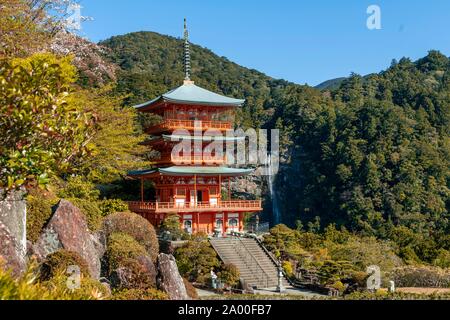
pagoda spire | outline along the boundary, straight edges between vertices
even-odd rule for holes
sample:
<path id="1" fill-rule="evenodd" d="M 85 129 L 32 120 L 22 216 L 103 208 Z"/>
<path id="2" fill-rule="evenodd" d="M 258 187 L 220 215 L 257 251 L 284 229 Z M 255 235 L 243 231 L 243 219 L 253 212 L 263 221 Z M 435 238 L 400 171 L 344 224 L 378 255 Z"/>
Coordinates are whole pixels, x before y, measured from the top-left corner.
<path id="1" fill-rule="evenodd" d="M 184 22 L 184 59 L 185 83 L 187 82 L 191 82 L 191 77 L 190 79 L 191 73 L 191 62 L 190 51 L 189 34 L 187 26 L 187 21 L 185 17 Z"/>

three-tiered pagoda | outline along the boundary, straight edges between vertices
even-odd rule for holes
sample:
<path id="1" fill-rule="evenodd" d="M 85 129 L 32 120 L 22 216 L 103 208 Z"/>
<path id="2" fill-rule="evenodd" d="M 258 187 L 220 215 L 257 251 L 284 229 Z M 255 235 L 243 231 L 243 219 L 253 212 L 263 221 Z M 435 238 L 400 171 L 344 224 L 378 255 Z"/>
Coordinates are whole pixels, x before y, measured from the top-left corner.
<path id="1" fill-rule="evenodd" d="M 261 201 L 237 200 L 231 199 L 231 182 L 233 178 L 250 174 L 254 170 L 228 167 L 226 154 L 210 150 L 211 141 L 218 141 L 224 144 L 235 143 L 239 138 L 227 133 L 234 129 L 234 116 L 236 108 L 241 107 L 246 101 L 220 95 L 197 86 L 190 79 L 190 56 L 188 34 L 185 22 L 185 48 L 184 52 L 185 78 L 183 85 L 155 99 L 136 106 L 138 112 L 156 114 L 162 119 L 158 124 L 147 127 L 145 131 L 154 138 L 146 142 L 152 149 L 160 152 L 161 156 L 156 162 L 154 168 L 148 170 L 129 172 L 130 178 L 141 181 L 141 202 L 129 202 L 130 210 L 140 214 L 158 227 L 167 215 L 175 213 L 179 215 L 183 229 L 190 233 L 222 234 L 243 231 L 244 214 L 262 211 Z M 155 199 L 145 199 L 144 184 L 147 180 L 154 183 L 156 194 Z M 189 143 L 188 154 L 185 149 L 177 153 L 173 151 L 180 142 Z M 221 191 L 228 188 L 228 193 Z M 210 134 L 216 132 L 216 136 Z"/>

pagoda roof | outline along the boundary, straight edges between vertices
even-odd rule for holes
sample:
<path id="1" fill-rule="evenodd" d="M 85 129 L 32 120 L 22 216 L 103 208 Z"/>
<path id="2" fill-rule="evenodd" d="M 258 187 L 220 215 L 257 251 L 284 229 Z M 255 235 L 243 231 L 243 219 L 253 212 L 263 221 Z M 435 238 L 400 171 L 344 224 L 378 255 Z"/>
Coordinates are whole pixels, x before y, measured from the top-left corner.
<path id="1" fill-rule="evenodd" d="M 131 177 L 137 177 L 157 175 L 176 176 L 191 176 L 195 175 L 200 176 L 213 176 L 220 175 L 230 177 L 234 177 L 248 175 L 255 171 L 252 169 L 244 169 L 225 167 L 216 167 L 194 166 L 173 166 L 166 168 L 159 168 L 146 170 L 132 171 L 127 174 Z"/>
<path id="2" fill-rule="evenodd" d="M 245 102 L 245 100 L 232 98 L 221 95 L 197 86 L 191 81 L 185 81 L 183 85 L 160 96 L 154 99 L 134 107 L 141 110 L 149 108 L 161 102 L 169 102 L 179 104 L 212 106 L 229 107 L 241 107 Z"/>

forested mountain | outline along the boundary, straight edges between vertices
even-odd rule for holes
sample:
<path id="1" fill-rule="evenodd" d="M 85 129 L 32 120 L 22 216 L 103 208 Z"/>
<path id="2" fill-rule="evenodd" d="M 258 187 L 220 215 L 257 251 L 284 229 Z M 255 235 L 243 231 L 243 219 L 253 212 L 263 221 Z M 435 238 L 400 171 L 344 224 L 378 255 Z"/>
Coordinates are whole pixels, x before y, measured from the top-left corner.
<path id="1" fill-rule="evenodd" d="M 316 86 L 315 88 L 321 90 L 334 90 L 339 88 L 339 87 L 346 78 L 345 77 L 341 77 L 339 78 L 331 79 L 323 82 Z"/>
<path id="2" fill-rule="evenodd" d="M 183 40 L 151 32 L 137 32 L 109 39 L 99 44 L 110 49 L 108 59 L 122 68 L 118 73 L 118 83 L 117 87 L 120 93 L 132 94 L 126 102 L 130 105 L 145 102 L 180 85 L 184 79 L 183 64 Z M 239 119 L 241 124 L 246 127 L 261 126 L 270 118 L 270 109 L 274 95 L 290 83 L 283 80 L 276 80 L 260 72 L 242 67 L 223 57 L 219 57 L 209 50 L 196 45 L 191 45 L 192 67 L 192 78 L 199 85 L 210 90 L 238 98 L 246 98 L 247 102 Z"/>
<path id="3" fill-rule="evenodd" d="M 399 238 L 408 243 L 398 244 L 409 249 L 408 254 L 424 261 L 432 261 L 440 248 L 450 249 L 449 183 L 450 173 L 450 63 L 447 57 L 433 50 L 424 58 L 414 62 L 406 58 L 394 62 L 386 71 L 364 77 L 354 74 L 337 82 L 338 88 L 326 91 L 273 79 L 259 72 L 241 67 L 203 48 L 193 45 L 192 54 L 194 80 L 201 86 L 229 95 L 247 99 L 241 119 L 242 126 L 276 127 L 282 130 L 282 166 L 276 183 L 283 222 L 289 224 L 318 222 L 323 228 L 331 223 L 381 238 Z M 147 31 L 112 38 L 101 43 L 110 49 L 109 59 L 121 67 L 118 78 L 121 93 L 132 94 L 127 103 L 136 103 L 150 99 L 180 84 L 182 80 L 182 41 Z"/>

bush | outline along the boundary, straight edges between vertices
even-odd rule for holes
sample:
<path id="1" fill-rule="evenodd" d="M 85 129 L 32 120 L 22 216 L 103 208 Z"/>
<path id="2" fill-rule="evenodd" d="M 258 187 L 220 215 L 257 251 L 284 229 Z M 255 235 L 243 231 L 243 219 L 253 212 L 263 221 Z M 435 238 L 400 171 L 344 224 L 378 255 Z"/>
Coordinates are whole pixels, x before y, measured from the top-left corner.
<path id="1" fill-rule="evenodd" d="M 128 211 L 128 204 L 123 201 L 119 199 L 110 199 L 106 200 L 103 200 L 99 202 L 99 208 L 102 213 L 103 217 L 119 212 L 124 212 Z"/>
<path id="2" fill-rule="evenodd" d="M 52 210 L 53 206 L 57 204 L 58 200 L 56 197 L 50 196 L 44 191 L 37 191 L 35 190 L 28 195 L 27 200 L 27 239 L 35 243 L 38 240 L 42 230 L 51 217 L 53 212 Z"/>
<path id="3" fill-rule="evenodd" d="M 70 290 L 67 286 L 68 276 L 61 274 L 57 275 L 49 281 L 42 282 L 38 281 L 35 275 L 36 268 L 32 265 L 20 279 L 14 279 L 9 273 L 3 272 L 0 268 L 0 300 L 101 300 L 108 297 L 107 289 L 99 282 L 83 276 L 80 279 L 80 288 L 76 290 Z"/>
<path id="4" fill-rule="evenodd" d="M 398 268 L 393 270 L 391 274 L 391 278 L 395 283 L 397 287 L 416 287 L 439 288 L 450 288 L 450 270 L 447 270 L 436 267 L 430 267 L 422 266 L 418 267 L 410 266 L 406 266 L 408 267 Z"/>
<path id="5" fill-rule="evenodd" d="M 113 300 L 129 300 L 133 301 L 142 300 L 169 300 L 169 298 L 167 294 L 161 291 L 154 289 L 141 290 L 139 289 L 128 289 L 130 290 L 125 290 L 117 292 L 113 295 Z"/>
<path id="6" fill-rule="evenodd" d="M 293 271 L 292 263 L 289 261 L 283 261 L 283 262 L 282 266 L 284 271 L 288 277 L 292 277 L 294 272 Z"/>
<path id="7" fill-rule="evenodd" d="M 450 251 L 444 249 L 440 249 L 436 258 L 433 262 L 433 265 L 438 267 L 445 268 L 450 268 Z"/>
<path id="8" fill-rule="evenodd" d="M 344 243 L 324 242 L 332 259 L 338 261 L 350 261 L 357 271 L 365 271 L 368 266 L 373 265 L 377 265 L 385 272 L 392 270 L 393 268 L 401 266 L 403 263 L 401 259 L 396 255 L 393 249 L 388 242 L 380 241 L 373 237 L 367 237 L 361 238 L 353 235 L 347 242 Z"/>
<path id="9" fill-rule="evenodd" d="M 93 232 L 97 231 L 101 228 L 102 224 L 103 216 L 102 218 L 102 213 L 99 208 L 97 201 L 75 198 L 66 199 L 77 207 L 85 215 L 86 219 L 89 229 Z"/>
<path id="10" fill-rule="evenodd" d="M 183 278 L 184 283 L 187 293 L 190 298 L 194 300 L 198 300 L 199 299 L 197 291 L 195 287 L 185 278 Z"/>
<path id="11" fill-rule="evenodd" d="M 110 273 L 110 278 L 112 286 L 120 290 L 129 289 L 139 289 L 143 290 L 157 287 L 156 286 L 156 274 L 150 274 L 146 268 L 139 262 L 136 259 L 125 258 L 120 261 L 120 270 L 115 270 Z M 120 272 L 120 280 L 118 277 L 118 272 Z"/>
<path id="12" fill-rule="evenodd" d="M 182 239 L 185 233 L 181 228 L 180 218 L 178 214 L 169 214 L 164 220 L 160 228 L 161 231 L 170 232 L 171 236 L 171 240 L 175 240 L 174 241 Z"/>
<path id="13" fill-rule="evenodd" d="M 177 261 L 177 264 L 181 275 L 193 282 L 197 281 L 199 282 L 206 283 L 211 270 L 220 266 L 220 264 L 215 251 L 210 245 L 208 241 L 197 234 L 193 239 L 189 241 L 182 247 L 176 249 L 174 255 Z"/>
<path id="14" fill-rule="evenodd" d="M 100 194 L 100 191 L 96 189 L 94 184 L 86 180 L 86 178 L 79 176 L 70 177 L 67 181 L 63 189 L 59 191 L 58 196 L 65 199 L 74 198 L 90 200 L 97 200 Z"/>
<path id="15" fill-rule="evenodd" d="M 103 225 L 103 229 L 106 236 L 108 237 L 113 233 L 124 233 L 135 239 L 138 243 L 144 247 L 147 252 L 151 257 L 153 262 L 156 262 L 159 251 L 159 243 L 156 234 L 156 232 L 152 224 L 142 217 L 136 214 L 129 212 L 118 213 L 112 214 L 105 218 Z"/>
<path id="16" fill-rule="evenodd" d="M 236 266 L 232 264 L 223 264 L 220 271 L 218 274 L 218 278 L 224 283 L 230 286 L 230 287 L 234 287 L 238 285 L 239 283 L 240 277 L 240 273 Z"/>
<path id="17" fill-rule="evenodd" d="M 89 267 L 83 258 L 76 253 L 65 250 L 60 250 L 48 256 L 44 262 L 41 266 L 40 271 L 40 281 L 47 281 L 53 278 L 59 274 L 63 274 L 67 272 L 68 268 L 71 266 L 79 266 L 81 273 L 84 277 L 90 277 Z"/>
<path id="18" fill-rule="evenodd" d="M 109 236 L 108 241 L 108 246 L 106 254 L 108 259 L 109 271 L 110 274 L 116 269 L 122 266 L 129 265 L 129 259 L 136 259 L 147 254 L 145 248 L 138 243 L 134 238 L 129 235 L 122 233 L 114 233 Z"/>

